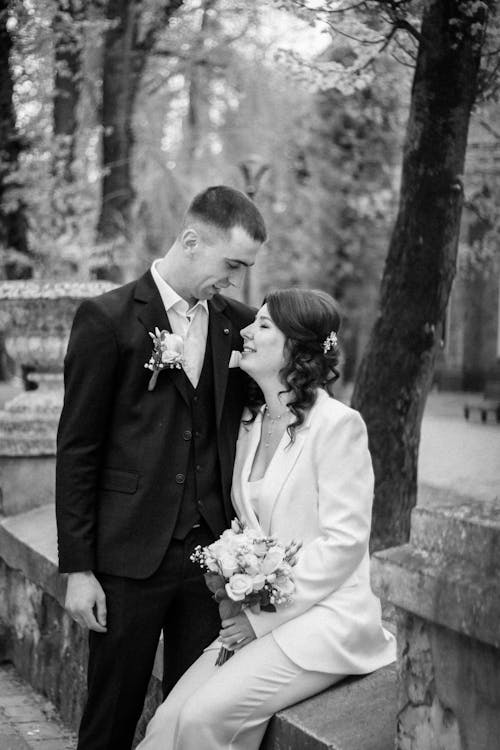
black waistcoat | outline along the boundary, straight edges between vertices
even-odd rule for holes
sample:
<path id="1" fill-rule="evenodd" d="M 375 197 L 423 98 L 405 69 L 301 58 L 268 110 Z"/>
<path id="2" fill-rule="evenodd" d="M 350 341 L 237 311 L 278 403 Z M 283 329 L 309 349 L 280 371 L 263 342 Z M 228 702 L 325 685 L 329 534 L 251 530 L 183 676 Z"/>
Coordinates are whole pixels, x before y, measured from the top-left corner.
<path id="1" fill-rule="evenodd" d="M 188 462 L 185 472 L 185 479 L 183 496 L 173 535 L 176 539 L 183 539 L 192 527 L 203 518 L 216 538 L 227 526 L 223 505 L 217 443 L 214 385 L 213 361 L 210 334 L 208 332 L 205 355 L 198 385 L 195 389 L 185 374 L 190 402 L 190 428 L 184 432 L 183 437 L 191 442 Z"/>

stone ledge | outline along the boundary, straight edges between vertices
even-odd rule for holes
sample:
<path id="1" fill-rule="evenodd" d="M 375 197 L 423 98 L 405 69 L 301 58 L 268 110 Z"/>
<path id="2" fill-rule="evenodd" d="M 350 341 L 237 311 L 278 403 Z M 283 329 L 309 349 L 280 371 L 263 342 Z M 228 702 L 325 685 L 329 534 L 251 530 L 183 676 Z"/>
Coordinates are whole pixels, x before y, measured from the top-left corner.
<path id="1" fill-rule="evenodd" d="M 453 559 L 449 555 L 414 548 L 410 543 L 399 547 L 377 552 L 372 559 L 373 576 L 377 581 L 378 594 L 395 605 L 418 616 L 498 648 L 500 644 L 500 633 L 497 625 L 500 620 L 500 583 L 497 574 L 486 575 L 483 570 L 472 568 L 469 560 Z"/>
<path id="2" fill-rule="evenodd" d="M 320 694 L 278 713 L 271 722 L 260 750 L 287 750 L 294 747 L 303 750 L 393 750 L 396 725 L 396 665 L 391 665 L 366 676 L 348 678 L 338 685 Z"/>
<path id="3" fill-rule="evenodd" d="M 53 504 L 48 504 L 18 515 L 5 518 L 0 524 L 0 556 L 10 568 L 21 571 L 24 576 L 39 586 L 62 606 L 64 606 L 66 579 L 58 573 L 57 560 L 57 536 L 55 518 L 55 509 Z"/>
<path id="4" fill-rule="evenodd" d="M 429 508 L 417 506 L 412 512 L 410 542 L 413 547 L 448 556 L 472 563 L 475 568 L 480 567 L 485 574 L 491 574 L 500 569 L 500 547 L 498 543 L 498 528 L 500 524 L 500 506 L 496 502 L 469 503 L 466 498 L 455 496 L 456 504 Z"/>

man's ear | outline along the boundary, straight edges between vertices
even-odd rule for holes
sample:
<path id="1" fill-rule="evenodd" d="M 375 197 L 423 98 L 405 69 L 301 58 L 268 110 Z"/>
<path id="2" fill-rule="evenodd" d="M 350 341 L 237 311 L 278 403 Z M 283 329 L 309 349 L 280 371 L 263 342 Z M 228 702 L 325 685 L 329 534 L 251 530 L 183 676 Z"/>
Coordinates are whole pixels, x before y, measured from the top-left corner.
<path id="1" fill-rule="evenodd" d="M 199 243 L 199 235 L 197 231 L 191 227 L 187 227 L 182 233 L 181 238 L 181 242 L 184 249 L 191 255 L 196 249 Z"/>

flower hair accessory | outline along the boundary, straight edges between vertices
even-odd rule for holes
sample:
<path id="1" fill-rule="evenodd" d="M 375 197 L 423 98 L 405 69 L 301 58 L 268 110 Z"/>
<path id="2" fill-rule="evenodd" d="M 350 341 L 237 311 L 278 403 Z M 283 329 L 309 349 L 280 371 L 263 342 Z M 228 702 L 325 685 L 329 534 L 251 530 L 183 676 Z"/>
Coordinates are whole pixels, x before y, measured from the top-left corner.
<path id="1" fill-rule="evenodd" d="M 338 347 L 338 339 L 335 331 L 332 330 L 325 339 L 322 344 L 323 350 L 324 356 L 332 349 Z"/>
<path id="2" fill-rule="evenodd" d="M 148 390 L 151 391 L 155 388 L 159 372 L 164 369 L 182 369 L 184 362 L 183 358 L 184 350 L 184 341 L 181 335 L 170 333 L 165 330 L 159 330 L 157 326 L 154 333 L 148 332 L 153 341 L 153 350 L 149 361 L 143 366 L 153 372 L 148 384 Z"/>

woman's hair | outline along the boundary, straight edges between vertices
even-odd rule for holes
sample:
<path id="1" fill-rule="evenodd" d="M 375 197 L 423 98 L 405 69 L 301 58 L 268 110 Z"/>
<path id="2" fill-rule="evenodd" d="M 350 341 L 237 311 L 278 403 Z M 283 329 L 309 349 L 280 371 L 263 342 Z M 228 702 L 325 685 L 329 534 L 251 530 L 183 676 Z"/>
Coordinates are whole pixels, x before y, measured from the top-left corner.
<path id="1" fill-rule="evenodd" d="M 296 420 L 288 427 L 291 440 L 294 440 L 296 429 L 303 424 L 306 413 L 315 403 L 318 388 L 325 389 L 338 379 L 339 349 L 336 337 L 340 324 L 340 314 L 336 303 L 330 295 L 322 291 L 307 289 L 292 288 L 270 291 L 265 299 L 271 319 L 286 337 L 285 350 L 285 364 L 279 373 L 284 386 L 283 393 L 290 393 L 292 397 L 288 405 Z M 248 405 L 252 414 L 249 422 L 253 421 L 264 400 L 259 387 L 252 381 Z"/>

